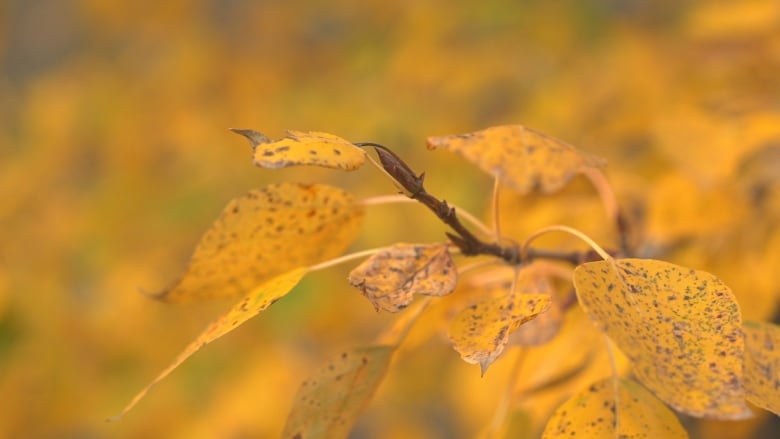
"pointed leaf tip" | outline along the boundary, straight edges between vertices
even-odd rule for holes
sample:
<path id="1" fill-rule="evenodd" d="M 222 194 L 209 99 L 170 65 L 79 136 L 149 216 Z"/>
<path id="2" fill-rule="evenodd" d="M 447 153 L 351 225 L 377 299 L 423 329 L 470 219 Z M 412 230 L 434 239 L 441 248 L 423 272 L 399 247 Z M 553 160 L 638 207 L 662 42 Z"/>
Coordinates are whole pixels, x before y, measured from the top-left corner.
<path id="1" fill-rule="evenodd" d="M 268 137 L 261 133 L 257 131 L 249 129 L 243 129 L 229 128 L 229 130 L 244 137 L 249 141 L 251 146 L 253 150 L 260 144 L 267 143 L 271 141 Z"/>

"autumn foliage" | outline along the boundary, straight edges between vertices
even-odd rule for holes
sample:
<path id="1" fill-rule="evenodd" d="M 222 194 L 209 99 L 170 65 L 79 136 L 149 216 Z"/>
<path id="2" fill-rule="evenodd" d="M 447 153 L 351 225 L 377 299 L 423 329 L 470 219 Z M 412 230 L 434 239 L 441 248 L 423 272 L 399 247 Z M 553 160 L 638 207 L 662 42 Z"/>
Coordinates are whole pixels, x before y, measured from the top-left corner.
<path id="1" fill-rule="evenodd" d="M 0 7 L 0 222 L 0 438 L 105 437 L 269 438 L 307 433 L 358 439 L 595 436 L 618 432 L 656 437 L 751 439 L 780 436 L 777 396 L 780 241 L 780 8 L 775 0 L 678 2 L 668 1 L 331 1 L 327 2 L 11 0 Z M 107 422 L 131 402 L 136 405 L 117 422 Z"/>
<path id="2" fill-rule="evenodd" d="M 780 365 L 780 326 L 751 322 L 745 332 L 739 305 L 729 287 L 709 273 L 649 258 L 634 258 L 635 248 L 626 235 L 632 225 L 625 219 L 601 170 L 605 163 L 559 140 L 520 125 L 506 125 L 462 135 L 428 138 L 428 145 L 456 151 L 494 177 L 493 200 L 495 216 L 492 228 L 465 214 L 488 238 L 479 238 L 460 222 L 458 210 L 425 190 L 424 177 L 386 146 L 367 142 L 353 144 L 331 134 L 295 131 L 275 142 L 252 130 L 234 130 L 249 139 L 257 166 L 273 168 L 304 165 L 353 170 L 368 159 L 398 187 L 403 197 L 420 202 L 449 227 L 448 242 L 436 244 L 403 244 L 340 255 L 356 238 L 365 205 L 398 202 L 398 197 L 379 197 L 359 202 L 340 189 L 323 185 L 275 184 L 232 201 L 201 240 L 182 278 L 156 297 L 167 302 L 246 295 L 225 314 L 219 317 L 129 404 L 115 420 L 127 413 L 150 389 L 203 346 L 235 329 L 292 291 L 305 274 L 369 256 L 350 272 L 348 281 L 380 311 L 397 313 L 411 306 L 416 294 L 427 296 L 395 323 L 402 326 L 396 335 L 379 343 L 339 354 L 301 384 L 282 436 L 292 438 L 346 438 L 375 391 L 408 333 L 429 308 L 442 306 L 431 298 L 453 295 L 456 315 L 441 322 L 453 346 L 465 362 L 480 365 L 482 375 L 511 346 L 555 344 L 559 328 L 573 302 L 571 288 L 551 288 L 552 277 L 571 277 L 578 303 L 603 335 L 603 346 L 609 353 L 611 377 L 596 381 L 556 409 L 544 427 L 543 438 L 564 438 L 579 433 L 594 437 L 689 437 L 668 407 L 688 416 L 738 421 L 752 415 L 747 401 L 778 414 Z M 565 225 L 549 225 L 523 239 L 501 235 L 498 197 L 504 186 L 522 194 L 559 192 L 577 173 L 587 175 L 606 208 L 606 226 L 616 228 L 621 247 L 608 252 L 584 233 Z M 533 240 L 551 232 L 569 233 L 591 247 L 591 251 L 570 253 L 532 246 Z M 457 283 L 482 276 L 487 269 L 503 284 L 497 288 L 472 282 L 469 298 L 458 298 Z M 482 434 L 488 437 L 504 434 L 507 413 L 498 413 Z M 378 160 L 366 155 L 360 147 L 376 149 Z M 620 353 L 626 356 L 625 368 L 617 365 Z M 523 328 L 522 337 L 511 338 Z"/>

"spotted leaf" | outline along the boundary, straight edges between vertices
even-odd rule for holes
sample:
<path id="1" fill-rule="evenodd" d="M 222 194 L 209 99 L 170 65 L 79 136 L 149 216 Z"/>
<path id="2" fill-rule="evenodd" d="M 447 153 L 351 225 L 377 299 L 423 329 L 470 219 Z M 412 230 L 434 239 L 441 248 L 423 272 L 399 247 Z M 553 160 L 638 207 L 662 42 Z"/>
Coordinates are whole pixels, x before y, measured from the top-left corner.
<path id="1" fill-rule="evenodd" d="M 170 287 L 156 297 L 166 302 L 184 302 L 220 297 L 231 297 L 244 294 L 258 284 L 276 275 L 296 267 L 311 265 L 341 254 L 356 237 L 363 214 L 363 208 L 355 202 L 350 194 L 338 188 L 319 184 L 312 185 L 282 183 L 255 190 L 231 201 L 212 226 L 203 236 L 197 246 L 183 275 Z"/>
<path id="2" fill-rule="evenodd" d="M 711 274 L 661 261 L 633 259 L 610 260 L 583 264 L 574 271 L 574 282 L 580 302 L 593 321 L 611 337 L 632 362 L 635 376 L 659 398 L 677 410 L 693 416 L 726 419 L 740 419 L 749 416 L 742 383 L 742 361 L 744 350 L 739 307 L 730 289 L 719 279 Z"/>
<path id="3" fill-rule="evenodd" d="M 158 375 L 154 380 L 138 393 L 114 420 L 119 420 L 128 412 L 154 387 L 187 359 L 207 344 L 228 333 L 270 306 L 294 288 L 308 270 L 303 268 L 298 268 L 273 278 L 258 286 L 227 312 L 207 327 L 205 331 L 195 340 L 187 346 L 183 352 L 176 357 L 175 361 Z"/>
<path id="4" fill-rule="evenodd" d="M 253 159 L 256 166 L 274 169 L 297 165 L 310 165 L 343 170 L 354 170 L 362 166 L 366 158 L 366 152 L 345 139 L 328 133 L 312 131 L 308 132 L 288 130 L 286 136 L 277 140 L 272 140 L 260 133 L 252 130 L 234 129 L 231 130 L 247 138 L 252 146 L 253 150 Z"/>
<path id="5" fill-rule="evenodd" d="M 387 248 L 375 254 L 351 271 L 349 275 L 349 284 L 360 290 L 374 305 L 377 310 L 381 309 L 390 312 L 397 312 L 409 305 L 413 299 L 414 294 L 437 296 L 443 296 L 453 292 L 457 282 L 457 271 L 446 244 L 429 245 L 400 243 Z"/>
<path id="6" fill-rule="evenodd" d="M 465 362 L 480 365 L 483 375 L 487 369 L 503 351 L 509 339 L 510 334 L 517 330 L 522 324 L 529 321 L 549 309 L 551 302 L 551 296 L 547 294 L 531 294 L 509 293 L 502 296 L 472 305 L 457 314 L 450 324 L 449 331 L 449 337 Z"/>
<path id="7" fill-rule="evenodd" d="M 780 416 L 780 326 L 769 323 L 748 321 L 744 323 L 743 330 L 745 334 L 745 346 L 746 350 L 745 363 L 745 387 L 748 400 L 753 403 Z"/>
<path id="8" fill-rule="evenodd" d="M 630 380 L 622 379 L 617 382 L 617 390 L 613 378 L 607 378 L 593 384 L 585 390 L 578 393 L 558 408 L 549 420 L 542 435 L 542 439 L 569 439 L 573 437 L 602 438 L 648 439 L 661 438 L 672 439 L 676 438 L 683 439 L 689 437 L 672 411 L 639 384 Z"/>
<path id="9" fill-rule="evenodd" d="M 575 175 L 588 168 L 605 166 L 603 160 L 587 154 L 562 141 L 521 125 L 504 125 L 466 134 L 434 137 L 429 137 L 426 142 L 429 149 L 442 148 L 459 153 L 465 158 L 478 166 L 485 172 L 498 178 L 503 183 L 518 192 L 523 194 L 535 191 L 550 193 L 558 191 Z"/>
<path id="10" fill-rule="evenodd" d="M 358 416 L 375 391 L 384 376 L 394 351 L 394 347 L 381 345 L 344 352 L 331 359 L 302 384 L 295 397 L 292 410 L 288 417 L 282 436 L 286 439 L 315 439 L 346 438 Z"/>

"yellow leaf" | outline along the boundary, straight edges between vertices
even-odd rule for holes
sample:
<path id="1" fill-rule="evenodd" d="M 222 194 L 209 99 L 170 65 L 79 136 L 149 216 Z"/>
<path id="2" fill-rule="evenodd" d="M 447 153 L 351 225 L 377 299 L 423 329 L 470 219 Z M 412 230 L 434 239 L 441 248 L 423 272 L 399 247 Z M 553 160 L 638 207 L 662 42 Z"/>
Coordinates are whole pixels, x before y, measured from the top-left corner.
<path id="1" fill-rule="evenodd" d="M 365 162 L 366 154 L 364 150 L 344 139 L 328 133 L 312 131 L 308 132 L 288 130 L 286 137 L 272 141 L 264 135 L 252 130 L 233 129 L 233 131 L 246 137 L 253 147 L 254 165 L 261 167 L 274 169 L 297 165 L 311 165 L 350 171 L 359 168 Z"/>
<path id="2" fill-rule="evenodd" d="M 598 438 L 652 439 L 661 438 L 668 439 L 689 437 L 673 412 L 639 384 L 626 379 L 619 380 L 616 390 L 613 378 L 607 378 L 593 384 L 587 389 L 577 394 L 557 409 L 546 425 L 542 439 L 569 439 L 573 437 Z"/>
<path id="3" fill-rule="evenodd" d="M 136 395 L 131 401 L 112 421 L 116 421 L 120 419 L 127 413 L 157 384 L 165 378 L 188 358 L 207 344 L 226 334 L 267 308 L 294 288 L 308 270 L 304 268 L 298 268 L 271 279 L 255 288 L 239 302 L 232 307 L 228 312 L 209 325 L 206 329 L 198 338 L 188 345 L 182 353 L 178 355 L 173 363 L 165 369 L 149 384 Z"/>
<path id="4" fill-rule="evenodd" d="M 394 346 L 373 346 L 342 353 L 334 357 L 302 384 L 296 395 L 293 408 L 287 420 L 282 436 L 286 439 L 346 438 L 358 416 L 381 382 L 394 352 Z"/>
<path id="5" fill-rule="evenodd" d="M 780 415 L 780 327 L 771 323 L 747 321 L 743 326 L 746 352 L 745 361 L 745 388 L 748 400 L 758 406 Z"/>
<path id="6" fill-rule="evenodd" d="M 521 125 L 504 125 L 467 134 L 435 137 L 428 137 L 427 144 L 429 149 L 442 148 L 457 152 L 489 174 L 499 178 L 502 183 L 523 194 L 535 191 L 546 193 L 553 193 L 560 189 L 576 174 L 589 167 L 601 167 L 605 164 L 602 159 L 583 153 L 567 143 Z"/>
<path id="7" fill-rule="evenodd" d="M 289 183 L 280 183 L 253 191 L 230 202 L 212 226 L 203 236 L 197 246 L 186 270 L 173 286 L 159 294 L 158 298 L 167 302 L 183 302 L 244 294 L 253 287 L 271 277 L 296 267 L 310 265 L 340 255 L 357 235 L 363 216 L 363 207 L 355 202 L 350 194 L 340 189 L 322 184 L 309 185 Z"/>
<path id="8" fill-rule="evenodd" d="M 472 305 L 459 313 L 450 324 L 449 337 L 465 362 L 480 365 L 483 375 L 488 367 L 502 353 L 511 333 L 515 331 L 524 323 L 529 321 L 549 309 L 551 302 L 551 296 L 547 294 L 531 294 L 509 293 L 503 296 Z"/>
<path id="9" fill-rule="evenodd" d="M 693 416 L 726 419 L 741 419 L 751 415 L 745 403 L 742 382 L 742 361 L 744 350 L 739 307 L 730 289 L 714 275 L 661 261 L 636 259 L 620 259 L 587 263 L 577 267 L 574 273 L 574 282 L 581 305 L 598 326 L 611 337 L 632 362 L 635 376 L 661 399 L 677 410 Z"/>
<path id="10" fill-rule="evenodd" d="M 389 312 L 397 312 L 406 307 L 413 299 L 414 294 L 437 296 L 443 296 L 453 292 L 457 282 L 457 271 L 450 255 L 446 244 L 425 245 L 421 244 L 408 244 L 398 243 L 372 256 L 349 273 L 349 284 L 360 290 L 374 305 L 377 310 L 382 309 Z"/>

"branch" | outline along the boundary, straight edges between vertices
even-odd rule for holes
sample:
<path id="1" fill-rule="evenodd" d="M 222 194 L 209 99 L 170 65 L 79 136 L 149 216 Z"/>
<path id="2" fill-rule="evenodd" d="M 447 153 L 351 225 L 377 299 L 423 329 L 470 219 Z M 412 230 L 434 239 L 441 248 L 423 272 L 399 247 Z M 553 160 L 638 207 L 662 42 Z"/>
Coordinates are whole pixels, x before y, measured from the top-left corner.
<path id="1" fill-rule="evenodd" d="M 446 232 L 446 235 L 451 241 L 465 256 L 490 255 L 500 258 L 512 265 L 517 265 L 529 263 L 535 259 L 557 260 L 576 265 L 591 261 L 601 260 L 600 256 L 593 251 L 581 252 L 565 252 L 529 247 L 523 255 L 518 245 L 504 245 L 482 241 L 461 223 L 455 208 L 448 205 L 446 201 L 440 200 L 426 191 L 424 187 L 424 173 L 417 175 L 404 161 L 388 148 L 382 145 L 370 142 L 363 142 L 354 144 L 360 147 L 370 146 L 374 148 L 384 169 L 403 189 L 406 196 L 419 202 L 424 205 L 436 215 L 442 222 L 451 228 L 454 233 Z"/>

